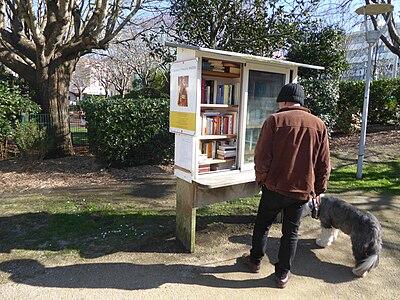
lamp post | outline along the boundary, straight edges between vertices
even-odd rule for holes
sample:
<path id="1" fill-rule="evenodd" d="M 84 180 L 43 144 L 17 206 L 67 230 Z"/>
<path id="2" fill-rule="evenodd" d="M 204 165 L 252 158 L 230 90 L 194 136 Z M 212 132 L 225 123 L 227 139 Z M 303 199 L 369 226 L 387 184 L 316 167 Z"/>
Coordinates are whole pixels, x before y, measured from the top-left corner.
<path id="1" fill-rule="evenodd" d="M 385 13 L 391 13 L 393 10 L 393 5 L 389 4 L 368 4 L 357 9 L 356 13 L 360 15 L 364 15 L 364 22 L 365 28 L 366 40 L 368 44 L 368 57 L 366 74 L 365 85 L 362 119 L 361 131 L 359 145 L 357 167 L 357 171 L 356 178 L 361 180 L 362 176 L 363 163 L 365 151 L 366 132 L 368 112 L 369 98 L 371 78 L 371 67 L 373 48 L 375 46 L 384 30 L 390 17 L 388 17 L 386 23 L 381 30 L 368 30 L 368 16 L 378 15 Z"/>

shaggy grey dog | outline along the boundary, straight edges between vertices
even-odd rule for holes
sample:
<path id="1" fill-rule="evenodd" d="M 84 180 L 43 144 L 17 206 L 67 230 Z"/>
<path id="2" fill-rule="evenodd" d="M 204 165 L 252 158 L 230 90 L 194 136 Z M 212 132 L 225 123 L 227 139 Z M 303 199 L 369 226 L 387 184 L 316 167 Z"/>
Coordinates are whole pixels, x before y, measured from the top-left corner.
<path id="1" fill-rule="evenodd" d="M 337 239 L 339 229 L 340 230 L 351 237 L 352 249 L 356 264 L 352 271 L 356 276 L 363 277 L 373 268 L 378 267 L 380 251 L 382 247 L 382 236 L 380 223 L 375 216 L 368 212 L 361 211 L 352 205 L 334 197 L 323 196 L 318 211 L 322 229 L 320 237 L 315 241 L 319 246 L 324 247 L 328 246 Z"/>

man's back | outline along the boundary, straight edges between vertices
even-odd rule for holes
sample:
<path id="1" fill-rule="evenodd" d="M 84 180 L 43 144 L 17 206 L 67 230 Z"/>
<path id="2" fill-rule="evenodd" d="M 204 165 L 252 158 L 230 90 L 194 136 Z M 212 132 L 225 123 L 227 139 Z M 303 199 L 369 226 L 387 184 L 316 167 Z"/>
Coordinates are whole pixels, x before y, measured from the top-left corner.
<path id="1" fill-rule="evenodd" d="M 304 206 L 311 196 L 318 201 L 320 193 L 325 191 L 330 170 L 329 157 L 329 150 L 326 127 L 321 120 L 311 114 L 308 109 L 303 108 L 305 96 L 304 87 L 295 83 L 289 83 L 282 87 L 276 100 L 280 109 L 277 113 L 273 114 L 264 122 L 255 151 L 255 162 L 256 180 L 262 187 L 262 193 L 252 236 L 252 247 L 248 260 L 249 270 L 259 270 L 261 260 L 265 254 L 268 232 L 278 213 L 282 212 L 283 217 L 282 226 L 282 236 L 278 256 L 278 261 L 275 265 L 275 279 L 277 288 L 284 288 L 289 280 L 292 261 L 296 252 L 298 237 L 298 231 Z"/>
<path id="2" fill-rule="evenodd" d="M 255 164 L 257 179 L 261 184 L 265 184 L 268 189 L 297 199 L 306 200 L 311 196 L 318 195 L 326 190 L 327 182 L 329 175 L 330 168 L 329 157 L 329 150 L 326 127 L 322 121 L 310 113 L 308 109 L 298 106 L 293 106 L 284 108 L 273 114 L 266 120 L 263 126 L 255 152 Z"/>

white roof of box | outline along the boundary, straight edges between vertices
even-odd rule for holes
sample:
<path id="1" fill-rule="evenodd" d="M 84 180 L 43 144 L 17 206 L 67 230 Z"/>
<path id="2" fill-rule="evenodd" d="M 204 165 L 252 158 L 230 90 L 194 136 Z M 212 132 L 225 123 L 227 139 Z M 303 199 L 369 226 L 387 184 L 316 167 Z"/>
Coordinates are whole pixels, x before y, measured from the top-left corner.
<path id="1" fill-rule="evenodd" d="M 322 70 L 326 68 L 320 66 L 300 63 L 288 61 L 286 60 L 276 59 L 265 57 L 246 54 L 234 52 L 213 49 L 177 43 L 169 42 L 165 42 L 165 46 L 176 48 L 181 48 L 193 50 L 206 54 L 208 53 L 221 55 L 228 56 L 244 60 L 250 62 L 254 62 L 265 63 L 283 66 L 289 67 L 291 66 L 308 68 L 313 69 Z"/>

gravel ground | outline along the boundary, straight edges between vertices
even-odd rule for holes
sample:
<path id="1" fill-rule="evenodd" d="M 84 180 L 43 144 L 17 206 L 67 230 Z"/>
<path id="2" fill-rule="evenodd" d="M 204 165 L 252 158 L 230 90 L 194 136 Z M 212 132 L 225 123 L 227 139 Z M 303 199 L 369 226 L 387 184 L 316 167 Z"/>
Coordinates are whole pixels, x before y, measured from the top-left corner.
<path id="1" fill-rule="evenodd" d="M 398 218 L 400 211 L 400 198 L 385 199 L 348 194 L 340 197 L 362 208 L 372 211 L 381 221 L 384 231 L 384 242 L 380 265 L 364 278 L 354 278 L 351 272 L 353 262 L 349 237 L 341 233 L 337 242 L 327 249 L 319 249 L 314 242 L 319 229 L 319 223 L 310 218 L 304 220 L 301 227 L 298 249 L 293 268 L 293 275 L 286 290 L 274 289 L 272 262 L 276 261 L 280 232 L 279 224 L 273 226 L 267 248 L 268 258 L 264 259 L 260 274 L 251 274 L 235 260 L 250 249 L 252 224 L 236 224 L 214 223 L 197 232 L 197 246 L 195 254 L 178 253 L 174 239 L 169 238 L 144 248 L 139 252 L 121 252 L 93 259 L 86 259 L 67 257 L 61 261 L 51 261 L 44 255 L 36 260 L 27 255 L 0 263 L 0 278 L 5 278 L 4 284 L 0 284 L 0 293 L 4 299 L 207 299 L 292 299 L 399 299 L 400 257 L 400 224 Z"/>

